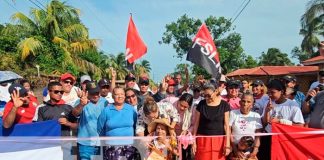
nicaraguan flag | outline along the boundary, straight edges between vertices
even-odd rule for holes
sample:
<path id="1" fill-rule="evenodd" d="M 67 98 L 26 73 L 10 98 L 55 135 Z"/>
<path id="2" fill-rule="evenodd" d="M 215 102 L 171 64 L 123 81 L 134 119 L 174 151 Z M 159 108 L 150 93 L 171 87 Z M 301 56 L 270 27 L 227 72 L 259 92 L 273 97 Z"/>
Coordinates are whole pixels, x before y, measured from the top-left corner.
<path id="1" fill-rule="evenodd" d="M 47 121 L 28 124 L 16 124 L 13 128 L 7 129 L 0 127 L 0 160 L 24 160 L 28 159 L 39 160 L 63 160 L 63 153 L 61 147 L 61 143 L 58 139 L 54 140 L 52 139 L 58 136 L 61 136 L 61 127 L 56 120 L 50 120 L 52 121 Z M 0 123 L 1 127 L 3 125 Z"/>

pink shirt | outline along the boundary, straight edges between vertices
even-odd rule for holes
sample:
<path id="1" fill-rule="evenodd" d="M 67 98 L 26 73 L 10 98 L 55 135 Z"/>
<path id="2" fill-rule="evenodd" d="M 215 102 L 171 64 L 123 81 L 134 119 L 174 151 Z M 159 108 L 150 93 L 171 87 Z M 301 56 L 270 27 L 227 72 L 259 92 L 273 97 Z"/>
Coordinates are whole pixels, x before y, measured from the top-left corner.
<path id="1" fill-rule="evenodd" d="M 239 97 L 233 98 L 229 98 L 225 96 L 222 96 L 222 99 L 225 101 L 229 103 L 231 110 L 235 110 L 240 108 L 240 104 L 239 103 L 241 99 Z"/>

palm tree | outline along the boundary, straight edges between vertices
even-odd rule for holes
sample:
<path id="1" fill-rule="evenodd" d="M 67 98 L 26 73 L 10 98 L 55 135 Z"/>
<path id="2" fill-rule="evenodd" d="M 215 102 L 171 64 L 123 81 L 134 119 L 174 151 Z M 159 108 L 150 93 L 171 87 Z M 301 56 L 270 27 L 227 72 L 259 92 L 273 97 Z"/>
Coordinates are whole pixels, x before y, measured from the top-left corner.
<path id="1" fill-rule="evenodd" d="M 311 0 L 307 5 L 307 9 L 305 13 L 302 17 L 301 19 L 301 23 L 302 29 L 300 30 L 300 34 L 304 36 L 304 38 L 301 45 L 302 50 L 307 52 L 308 53 L 313 54 L 314 52 L 314 47 L 315 49 L 320 41 L 318 37 L 319 36 L 324 36 L 324 0 Z"/>
<path id="2" fill-rule="evenodd" d="M 84 25 L 80 22 L 79 14 L 79 10 L 78 10 L 59 1 L 53 0 L 48 5 L 45 10 L 39 9 L 31 9 L 30 18 L 22 13 L 19 12 L 14 14 L 12 17 L 13 20 L 17 21 L 18 25 L 22 26 L 22 31 L 27 32 L 27 36 L 18 44 L 18 48 L 21 53 L 21 60 L 24 61 L 28 57 L 32 55 L 35 56 L 38 54 L 42 54 L 42 47 L 47 44 L 43 41 L 56 44 L 63 52 L 64 56 L 62 64 L 63 69 L 70 65 L 76 66 L 81 72 L 90 72 L 94 73 L 101 74 L 101 70 L 97 66 L 92 63 L 81 58 L 77 55 L 88 50 L 97 50 L 98 40 L 93 39 L 89 39 L 88 31 Z"/>
<path id="3" fill-rule="evenodd" d="M 126 68 L 126 64 L 125 55 L 124 53 L 120 53 L 115 56 L 116 55 L 109 55 L 108 66 L 114 68 L 116 71 L 117 75 L 117 79 L 125 79 L 125 75 L 126 76 L 128 72 Z M 105 68 L 105 73 L 110 75 L 111 74 L 109 68 Z"/>

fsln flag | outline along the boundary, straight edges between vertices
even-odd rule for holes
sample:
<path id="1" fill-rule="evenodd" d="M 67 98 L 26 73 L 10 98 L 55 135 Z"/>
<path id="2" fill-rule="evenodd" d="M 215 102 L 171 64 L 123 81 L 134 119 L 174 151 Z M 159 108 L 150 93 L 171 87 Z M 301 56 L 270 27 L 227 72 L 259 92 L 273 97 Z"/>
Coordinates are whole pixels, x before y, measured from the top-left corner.
<path id="1" fill-rule="evenodd" d="M 131 15 L 128 27 L 127 39 L 126 46 L 126 60 L 130 63 L 134 63 L 134 61 L 140 58 L 147 52 L 147 48 L 145 44 L 141 38 L 132 19 L 132 17 Z"/>
<path id="2" fill-rule="evenodd" d="M 204 23 L 202 25 L 193 40 L 193 44 L 189 51 L 187 55 L 187 60 L 192 62 L 193 63 L 206 69 L 206 71 L 210 73 L 215 78 L 219 79 L 221 74 L 221 70 L 219 58 L 219 54 L 213 40 L 207 27 Z"/>

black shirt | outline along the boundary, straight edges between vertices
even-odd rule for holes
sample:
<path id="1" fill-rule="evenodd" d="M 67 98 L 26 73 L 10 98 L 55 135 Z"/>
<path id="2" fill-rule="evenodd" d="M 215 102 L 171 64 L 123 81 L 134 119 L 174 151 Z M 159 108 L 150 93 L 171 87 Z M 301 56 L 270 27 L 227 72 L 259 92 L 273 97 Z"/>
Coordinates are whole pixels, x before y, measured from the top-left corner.
<path id="1" fill-rule="evenodd" d="M 197 106 L 196 110 L 201 113 L 200 114 L 200 119 L 197 134 L 206 135 L 225 135 L 224 122 L 224 113 L 230 111 L 230 107 L 228 103 L 225 101 L 221 100 L 220 104 L 217 106 L 208 106 L 206 102 L 206 100 L 202 100 Z"/>
<path id="2" fill-rule="evenodd" d="M 72 115 L 72 111 L 73 107 L 69 105 L 65 104 L 55 104 L 53 105 L 48 102 L 44 104 L 46 105 L 44 106 L 39 108 L 38 111 L 38 117 L 37 121 L 44 121 L 57 119 L 62 118 L 67 118 L 68 121 L 73 123 L 77 121 L 77 118 Z M 63 125 L 61 125 L 61 135 L 64 136 L 70 136 L 71 131 L 70 127 Z"/>

